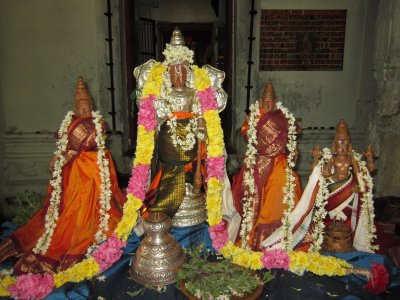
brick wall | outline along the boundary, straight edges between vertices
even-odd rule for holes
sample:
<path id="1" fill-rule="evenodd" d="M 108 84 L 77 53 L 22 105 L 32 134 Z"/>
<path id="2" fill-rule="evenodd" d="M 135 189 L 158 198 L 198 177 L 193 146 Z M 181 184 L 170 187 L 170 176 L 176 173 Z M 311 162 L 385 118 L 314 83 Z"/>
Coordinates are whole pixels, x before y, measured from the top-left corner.
<path id="1" fill-rule="evenodd" d="M 260 33 L 260 71 L 305 70 L 323 70 L 330 71 L 343 69 L 343 60 L 347 10 L 261 10 Z"/>

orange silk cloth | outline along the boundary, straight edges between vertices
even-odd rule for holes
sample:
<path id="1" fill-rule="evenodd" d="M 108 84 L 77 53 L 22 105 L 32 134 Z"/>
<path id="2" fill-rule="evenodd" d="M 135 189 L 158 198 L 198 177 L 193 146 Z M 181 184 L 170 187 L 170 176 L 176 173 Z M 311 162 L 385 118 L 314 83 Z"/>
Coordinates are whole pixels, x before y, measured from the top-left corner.
<path id="1" fill-rule="evenodd" d="M 31 252 L 45 229 L 45 217 L 51 195 L 52 188 L 49 184 L 43 208 L 32 217 L 29 222 L 14 233 L 12 239 L 17 242 L 25 255 L 17 263 L 14 270 L 15 273 L 33 273 L 59 271 L 67 268 L 82 258 L 89 246 L 95 242 L 95 235 L 99 228 L 100 212 L 99 198 L 100 194 L 100 172 L 97 162 L 97 151 L 81 151 L 62 168 L 62 197 L 59 210 L 59 216 L 50 245 L 45 255 L 36 255 Z M 108 212 L 110 216 L 108 225 L 107 237 L 113 232 L 122 215 L 121 208 L 126 200 L 118 185 L 115 168 L 110 153 L 106 149 L 106 157 L 109 162 L 109 167 L 112 196 L 110 201 L 111 208 Z M 69 128 L 78 128 L 75 123 Z M 83 122 L 92 122 L 87 119 Z M 73 130 L 70 134 L 76 134 Z"/>
<path id="2" fill-rule="evenodd" d="M 284 195 L 283 190 L 286 176 L 285 171 L 288 165 L 287 161 L 285 156 L 281 154 L 274 159 L 274 164 L 266 182 L 262 187 L 261 198 L 259 204 L 259 213 L 252 231 L 251 234 L 251 244 L 253 248 L 258 250 L 261 248 L 260 243 L 265 240 L 268 236 L 280 226 L 284 210 L 288 208 L 283 202 Z M 295 179 L 294 201 L 295 205 L 299 202 L 302 192 L 300 181 L 296 173 L 292 172 Z"/>
<path id="3" fill-rule="evenodd" d="M 257 132 L 257 151 L 256 164 L 254 168 L 254 180 L 256 187 L 256 199 L 251 208 L 253 212 L 253 226 L 250 236 L 249 242 L 252 249 L 257 250 L 261 248 L 261 242 L 280 226 L 283 213 L 286 208 L 283 202 L 284 195 L 282 190 L 286 181 L 286 177 L 285 170 L 288 165 L 286 158 L 288 151 L 286 147 L 288 136 L 288 122 L 286 118 L 280 110 L 276 110 L 271 112 L 262 111 L 256 128 Z M 242 201 L 247 187 L 243 184 L 246 167 L 244 164 L 240 172 L 234 176 L 232 188 L 235 206 L 239 213 L 243 215 L 243 205 Z M 297 205 L 302 193 L 299 179 L 296 173 L 292 172 L 296 183 L 294 194 L 294 201 Z M 247 134 L 248 128 L 247 119 L 241 130 L 243 134 Z"/>

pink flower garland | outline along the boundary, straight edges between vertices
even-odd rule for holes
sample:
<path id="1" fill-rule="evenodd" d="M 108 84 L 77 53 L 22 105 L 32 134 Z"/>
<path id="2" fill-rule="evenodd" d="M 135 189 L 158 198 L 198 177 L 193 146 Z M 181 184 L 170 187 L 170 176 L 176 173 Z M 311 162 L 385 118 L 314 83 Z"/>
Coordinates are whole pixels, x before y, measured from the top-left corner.
<path id="1" fill-rule="evenodd" d="M 216 110 L 217 108 L 217 104 L 215 100 L 215 91 L 212 86 L 202 91 L 198 91 L 198 95 L 201 101 L 201 107 L 203 114 L 205 111 L 212 110 Z"/>
<path id="2" fill-rule="evenodd" d="M 214 177 L 221 181 L 223 180 L 224 172 L 224 157 L 209 157 L 211 158 L 207 158 L 206 162 L 207 168 L 207 176 L 206 180 L 207 182 L 210 177 Z"/>
<path id="3" fill-rule="evenodd" d="M 146 190 L 146 186 L 150 169 L 150 165 L 148 165 L 138 164 L 138 165 L 132 168 L 132 175 L 130 179 L 128 184 L 127 191 L 143 201 L 145 197 Z"/>
<path id="4" fill-rule="evenodd" d="M 221 251 L 221 250 L 228 241 L 229 240 L 228 233 L 226 229 L 226 221 L 224 220 L 219 223 L 219 224 L 212 226 L 211 225 L 208 229 L 210 233 L 210 239 L 211 237 L 213 247 L 219 252 Z"/>
<path id="5" fill-rule="evenodd" d="M 53 275 L 29 274 L 24 275 L 19 275 L 16 284 L 12 285 L 8 288 L 11 297 L 17 299 L 28 299 L 26 300 L 35 299 L 41 299 L 45 298 L 49 294 L 50 294 L 53 288 L 54 284 Z"/>
<path id="6" fill-rule="evenodd" d="M 261 261 L 263 265 L 264 268 L 269 269 L 278 268 L 287 270 L 289 269 L 290 259 L 287 253 L 282 249 L 266 250 L 264 248 L 263 252 L 263 256 L 261 257 Z"/>
<path id="7" fill-rule="evenodd" d="M 219 224 L 212 226 L 208 228 L 212 242 L 213 246 L 219 253 L 229 240 L 228 233 L 226 229 L 226 221 L 222 220 Z M 213 177 L 221 181 L 223 180 L 225 163 L 225 158 L 221 156 L 219 157 L 208 157 L 206 161 L 207 171 L 207 176 L 206 181 Z M 198 91 L 198 95 L 200 100 L 202 113 L 204 113 L 210 110 L 217 110 L 217 104 L 215 98 L 216 94 L 214 88 L 210 86 L 203 91 Z"/>
<path id="8" fill-rule="evenodd" d="M 146 186 L 150 169 L 150 165 L 139 164 L 132 168 L 132 175 L 128 183 L 127 192 L 132 194 L 139 199 L 144 200 L 146 191 Z M 138 114 L 138 125 L 143 125 L 147 131 L 151 131 L 155 129 L 157 125 L 156 116 L 156 112 L 154 103 L 156 96 L 152 94 L 148 97 L 140 100 L 140 106 Z"/>
<path id="9" fill-rule="evenodd" d="M 99 265 L 102 272 L 109 268 L 121 257 L 122 253 L 122 248 L 126 247 L 126 242 L 120 241 L 114 233 L 109 239 L 98 247 L 94 252 L 92 256 Z"/>
<path id="10" fill-rule="evenodd" d="M 143 125 L 147 131 L 151 131 L 152 130 L 157 126 L 157 122 L 155 117 L 156 113 L 154 105 L 154 101 L 156 98 L 156 96 L 152 94 L 148 97 L 140 100 L 140 106 L 138 114 L 138 125 Z"/>

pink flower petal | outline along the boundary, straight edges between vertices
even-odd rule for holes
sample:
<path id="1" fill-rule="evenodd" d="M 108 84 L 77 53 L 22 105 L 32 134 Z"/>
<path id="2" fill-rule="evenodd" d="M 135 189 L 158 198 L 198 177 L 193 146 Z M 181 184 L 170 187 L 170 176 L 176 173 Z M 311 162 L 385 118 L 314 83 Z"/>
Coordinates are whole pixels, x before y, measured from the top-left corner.
<path id="1" fill-rule="evenodd" d="M 224 170 L 225 166 L 224 157 L 212 157 L 207 159 L 207 164 L 206 162 L 207 168 L 207 176 L 206 180 L 207 180 L 211 177 L 215 177 L 220 180 L 222 180 L 224 176 Z"/>
<path id="2" fill-rule="evenodd" d="M 146 191 L 146 186 L 148 179 L 150 168 L 150 166 L 148 165 L 139 164 L 132 169 L 132 175 L 129 181 L 127 189 L 126 188 L 127 192 L 132 194 L 136 197 L 142 200 L 144 200 Z"/>
<path id="3" fill-rule="evenodd" d="M 156 111 L 154 105 L 154 101 L 156 97 L 155 95 L 149 95 L 149 97 L 140 100 L 140 106 L 138 114 L 138 125 L 143 125 L 147 131 L 151 131 L 152 130 L 157 126 L 156 115 Z"/>
<path id="4" fill-rule="evenodd" d="M 201 109 L 203 113 L 209 110 L 216 110 L 217 108 L 217 104 L 215 98 L 215 91 L 212 86 L 206 89 L 206 90 L 197 92 L 200 99 L 201 105 Z"/>
<path id="5" fill-rule="evenodd" d="M 49 294 L 50 294 L 53 288 L 54 284 L 54 280 L 52 275 L 30 274 L 26 274 L 18 277 L 16 284 L 10 286 L 8 289 L 12 298 L 19 299 L 41 299 L 45 298 Z"/>

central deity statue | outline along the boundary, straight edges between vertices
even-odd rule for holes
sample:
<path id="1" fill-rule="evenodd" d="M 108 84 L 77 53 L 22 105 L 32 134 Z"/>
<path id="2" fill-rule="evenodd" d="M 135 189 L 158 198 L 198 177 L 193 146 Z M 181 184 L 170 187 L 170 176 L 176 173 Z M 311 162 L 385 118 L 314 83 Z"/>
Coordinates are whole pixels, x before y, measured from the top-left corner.
<path id="1" fill-rule="evenodd" d="M 163 53 L 165 57 L 163 64 L 167 66 L 167 71 L 161 76 L 164 81 L 162 93 L 155 103 L 158 127 L 156 135 L 156 145 L 152 165 L 152 180 L 146 196 L 146 210 L 150 212 L 163 212 L 172 218 L 176 215 L 173 225 L 184 226 L 199 224 L 205 221 L 205 202 L 202 192 L 204 169 L 202 162 L 205 158 L 205 143 L 207 136 L 205 122 L 201 112 L 199 99 L 194 86 L 194 72 L 192 68 L 194 53 L 185 46 L 185 42 L 179 29 L 175 28 L 170 42 Z M 225 77 L 225 73 L 206 64 L 203 68 L 207 70 L 217 95 L 218 110 L 222 111 L 225 107 L 227 99 L 227 94 L 222 88 L 222 83 Z M 152 68 L 157 63 L 153 59 L 135 69 L 134 74 L 136 78 L 139 96 Z M 191 207 L 188 218 L 188 205 Z"/>
<path id="2" fill-rule="evenodd" d="M 163 53 L 165 59 L 163 63 L 150 60 L 134 69 L 134 74 L 137 81 L 137 95 L 139 110 L 139 118 L 143 119 L 143 115 L 150 111 L 142 108 L 149 99 L 154 104 L 151 110 L 154 129 L 154 152 L 151 156 L 150 184 L 146 190 L 142 212 L 143 226 L 146 233 L 136 254 L 131 267 L 131 277 L 141 284 L 164 285 L 176 281 L 175 271 L 185 262 L 185 257 L 180 246 L 176 240 L 184 247 L 197 242 L 205 244 L 207 248 L 212 247 L 208 227 L 204 223 L 207 217 L 203 184 L 205 177 L 206 144 L 208 139 L 205 119 L 202 113 L 202 106 L 198 94 L 205 82 L 213 88 L 212 96 L 219 112 L 226 106 L 227 95 L 221 85 L 226 73 L 207 65 L 202 67 L 198 75 L 199 67 L 193 65 L 193 52 L 186 45 L 179 29 L 175 28 L 170 42 Z M 181 227 L 172 238 L 170 226 Z M 132 177 L 128 189 L 135 189 Z M 144 147 L 138 143 L 137 147 Z"/>

